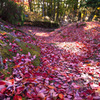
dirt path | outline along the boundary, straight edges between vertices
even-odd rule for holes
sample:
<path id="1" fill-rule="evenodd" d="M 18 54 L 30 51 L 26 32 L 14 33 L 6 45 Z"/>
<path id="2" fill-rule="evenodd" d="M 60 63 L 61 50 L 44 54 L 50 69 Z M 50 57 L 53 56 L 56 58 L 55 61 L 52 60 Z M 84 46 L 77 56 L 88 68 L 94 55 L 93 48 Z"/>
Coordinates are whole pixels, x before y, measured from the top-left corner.
<path id="1" fill-rule="evenodd" d="M 11 76 L 6 78 L 5 80 L 0 80 L 0 100 L 9 100 L 13 97 L 13 100 L 25 100 L 100 100 L 100 23 L 96 22 L 88 22 L 87 21 L 86 26 L 80 26 L 78 27 L 74 24 L 64 27 L 59 28 L 52 32 L 48 32 L 48 31 L 42 28 L 26 26 L 22 27 L 19 28 L 26 32 L 25 33 L 33 35 L 36 39 L 37 40 L 33 40 L 30 36 L 26 35 L 21 32 L 19 32 L 13 33 L 17 36 L 15 37 L 21 37 L 18 40 L 22 42 L 29 43 L 34 45 L 35 43 L 41 49 L 40 56 L 41 64 L 37 67 L 33 65 L 34 59 L 36 62 L 36 55 L 31 55 L 31 53 L 25 54 L 21 54 L 16 52 L 16 56 L 13 57 L 13 59 L 8 59 L 11 63 L 15 63 L 15 66 L 13 66 L 13 72 Z M 11 54 L 14 49 L 17 50 L 23 51 L 23 47 L 22 50 L 14 40 L 10 43 L 9 40 L 5 40 L 6 36 L 1 35 L 0 39 L 2 39 L 2 41 L 6 41 L 12 48 L 8 50 Z M 25 45 L 27 50 L 27 48 L 32 50 L 33 51 L 31 46 Z M 6 60 L 4 60 L 3 63 L 6 64 Z M 7 34 L 5 33 L 0 33 L 3 34 Z"/>
<path id="2" fill-rule="evenodd" d="M 76 25 L 72 25 L 62 30 L 62 28 L 59 29 L 52 32 L 46 32 L 45 29 L 28 27 L 22 27 L 21 29 L 25 31 L 26 32 L 30 32 L 31 34 L 35 34 L 37 44 L 41 49 L 41 66 L 39 66 L 34 74 L 35 74 L 35 83 L 34 81 L 35 86 L 33 87 L 35 90 L 34 95 L 38 95 L 31 100 L 36 100 L 40 99 L 36 97 L 45 98 L 45 100 L 84 100 L 82 99 L 89 100 L 99 100 L 100 98 L 99 93 L 100 95 L 100 72 L 100 44 L 100 23 L 94 22 L 89 22 L 88 21 L 87 26 L 81 26 L 77 28 Z M 30 98 L 33 98 L 32 95 L 30 95 Z M 32 90 L 31 92 L 28 94 L 31 94 Z"/>

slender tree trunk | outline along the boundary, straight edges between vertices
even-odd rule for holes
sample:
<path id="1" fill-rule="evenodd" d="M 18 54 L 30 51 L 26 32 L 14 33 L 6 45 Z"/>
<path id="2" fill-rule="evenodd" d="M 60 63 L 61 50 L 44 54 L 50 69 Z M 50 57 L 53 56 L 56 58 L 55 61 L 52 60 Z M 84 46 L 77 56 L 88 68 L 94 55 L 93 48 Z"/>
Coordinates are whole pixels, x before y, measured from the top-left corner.
<path id="1" fill-rule="evenodd" d="M 78 21 L 82 20 L 81 19 L 81 12 L 79 12 L 78 15 Z"/>
<path id="2" fill-rule="evenodd" d="M 74 10 L 74 18 L 76 16 L 78 7 L 78 0 L 75 1 Z"/>
<path id="3" fill-rule="evenodd" d="M 81 0 L 78 0 L 78 15 L 77 15 L 78 17 L 78 21 L 82 20 L 81 19 L 81 12 L 79 11 L 81 3 Z"/>
<path id="4" fill-rule="evenodd" d="M 33 11 L 32 6 L 32 0 L 28 0 L 29 5 L 30 9 L 30 11 Z"/>
<path id="5" fill-rule="evenodd" d="M 42 15 L 44 18 L 44 0 L 43 0 L 42 11 Z"/>
<path id="6" fill-rule="evenodd" d="M 51 1 L 51 19 L 53 14 L 52 5 L 52 0 Z"/>
<path id="7" fill-rule="evenodd" d="M 95 11 L 93 11 L 92 13 L 91 11 L 90 17 L 89 15 L 88 21 L 92 21 L 93 18 L 95 14 Z"/>
<path id="8" fill-rule="evenodd" d="M 57 15 L 56 19 L 58 22 L 59 16 L 59 1 L 61 0 L 57 0 Z"/>
<path id="9" fill-rule="evenodd" d="M 47 7 L 46 9 L 47 13 L 47 17 L 48 15 L 48 0 L 47 3 Z"/>
<path id="10" fill-rule="evenodd" d="M 55 5 L 56 1 L 54 0 L 54 7 L 53 18 L 53 22 L 55 19 Z"/>
<path id="11" fill-rule="evenodd" d="M 1 0 L 1 10 L 3 7 L 3 2 Z"/>

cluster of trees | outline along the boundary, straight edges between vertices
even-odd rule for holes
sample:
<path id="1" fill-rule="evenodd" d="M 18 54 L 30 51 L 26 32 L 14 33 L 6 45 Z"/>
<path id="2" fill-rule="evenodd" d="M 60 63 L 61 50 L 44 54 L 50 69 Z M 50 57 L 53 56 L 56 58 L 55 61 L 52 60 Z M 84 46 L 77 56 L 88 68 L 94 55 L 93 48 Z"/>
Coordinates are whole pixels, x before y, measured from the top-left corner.
<path id="1" fill-rule="evenodd" d="M 85 20 L 85 17 L 88 16 L 88 19 L 91 20 L 92 20 L 93 16 L 95 15 L 99 16 L 100 11 L 99 6 L 100 8 L 100 0 L 20 0 L 23 2 L 27 2 L 29 3 L 30 11 L 36 12 L 42 14 L 42 16 L 49 16 L 52 20 L 56 20 L 59 21 L 59 20 L 64 18 L 65 15 L 67 15 L 70 19 L 75 20 L 81 20 L 81 19 Z"/>
<path id="2" fill-rule="evenodd" d="M 34 12 L 41 14 L 44 18 L 44 16 L 48 16 L 51 20 L 55 21 L 59 21 L 64 19 L 65 16 L 68 16 L 66 17 L 72 20 L 72 21 L 85 20 L 85 19 L 88 15 L 88 19 L 91 20 L 93 19 L 94 15 L 100 16 L 100 0 L 0 0 L 0 14 L 2 11 L 3 8 L 4 10 L 4 5 L 8 4 L 6 3 L 7 1 L 11 2 L 12 1 L 17 2 L 21 2 L 22 5 L 22 2 L 24 7 L 25 2 L 27 2 L 29 6 L 29 10 L 33 12 Z M 16 14 L 17 18 L 19 17 Z M 16 10 L 16 11 L 21 12 L 17 10 Z M 20 11 L 22 12 L 22 10 Z M 17 8 L 18 10 L 18 7 Z"/>

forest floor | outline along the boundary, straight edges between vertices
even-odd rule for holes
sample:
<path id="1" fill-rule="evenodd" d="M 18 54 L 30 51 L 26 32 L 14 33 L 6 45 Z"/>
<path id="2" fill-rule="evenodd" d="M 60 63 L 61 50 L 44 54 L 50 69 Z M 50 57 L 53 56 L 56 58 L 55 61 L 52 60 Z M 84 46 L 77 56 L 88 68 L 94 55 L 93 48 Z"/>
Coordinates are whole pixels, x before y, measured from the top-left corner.
<path id="1" fill-rule="evenodd" d="M 77 27 L 76 23 L 74 24 L 69 24 L 68 26 L 64 26 L 60 28 L 59 28 L 52 32 L 48 32 L 47 29 L 29 26 L 23 26 L 19 28 L 28 34 L 29 34 L 35 37 L 36 39 L 34 42 L 29 38 L 26 36 L 23 37 L 23 41 L 29 43 L 34 44 L 40 48 L 40 62 L 41 60 L 40 66 L 35 67 L 31 65 L 30 60 L 31 59 L 36 59 L 35 58 L 35 56 L 31 58 L 31 54 L 29 52 L 26 56 L 28 64 L 24 65 L 24 68 L 22 63 L 22 65 L 17 62 L 15 67 L 13 67 L 12 79 L 13 79 L 12 85 L 7 83 L 7 81 L 11 82 L 11 79 L 6 79 L 6 84 L 7 84 L 9 88 L 5 88 L 5 90 L 9 90 L 5 92 L 2 87 L 2 89 L 0 90 L 4 91 L 0 93 L 1 98 L 7 98 L 6 100 L 10 99 L 10 96 L 13 97 L 13 100 L 25 100 L 100 100 L 100 23 L 98 22 L 86 22 L 86 24 L 82 23 L 80 23 Z M 24 58 L 20 58 L 20 54 L 17 54 L 15 60 L 17 57 L 21 59 Z M 4 82 L 5 81 L 1 81 L 3 87 Z M 22 60 L 20 63 L 23 62 Z"/>

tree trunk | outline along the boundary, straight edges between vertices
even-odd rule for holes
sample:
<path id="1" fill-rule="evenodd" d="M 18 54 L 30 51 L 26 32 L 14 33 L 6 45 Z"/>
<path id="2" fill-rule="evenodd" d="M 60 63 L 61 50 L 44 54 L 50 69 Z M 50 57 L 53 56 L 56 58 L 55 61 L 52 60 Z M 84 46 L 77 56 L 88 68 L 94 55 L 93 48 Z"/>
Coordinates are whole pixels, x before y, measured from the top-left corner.
<path id="1" fill-rule="evenodd" d="M 78 0 L 75 1 L 74 10 L 74 16 L 76 16 L 78 7 Z"/>
<path id="2" fill-rule="evenodd" d="M 32 6 L 32 0 L 28 0 L 29 5 L 30 9 L 30 11 L 33 11 Z"/>
<path id="3" fill-rule="evenodd" d="M 44 18 L 44 0 L 43 0 L 42 11 L 42 15 Z"/>
<path id="4" fill-rule="evenodd" d="M 78 21 L 82 20 L 81 19 L 81 12 L 79 12 L 78 15 Z"/>
<path id="5" fill-rule="evenodd" d="M 53 14 L 52 5 L 52 0 L 51 1 L 51 19 Z"/>
<path id="6" fill-rule="evenodd" d="M 92 11 L 89 17 L 88 21 L 92 21 L 93 18 L 95 14 L 95 10 L 93 13 Z"/>
<path id="7" fill-rule="evenodd" d="M 61 0 L 57 0 L 57 15 L 56 19 L 58 22 L 59 16 L 59 1 Z"/>
<path id="8" fill-rule="evenodd" d="M 47 17 L 48 15 L 48 0 L 47 2 Z"/>
<path id="9" fill-rule="evenodd" d="M 56 1 L 54 0 L 54 7 L 53 18 L 53 22 L 55 19 L 55 5 Z"/>

